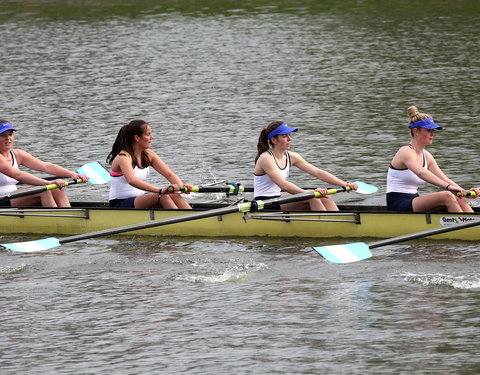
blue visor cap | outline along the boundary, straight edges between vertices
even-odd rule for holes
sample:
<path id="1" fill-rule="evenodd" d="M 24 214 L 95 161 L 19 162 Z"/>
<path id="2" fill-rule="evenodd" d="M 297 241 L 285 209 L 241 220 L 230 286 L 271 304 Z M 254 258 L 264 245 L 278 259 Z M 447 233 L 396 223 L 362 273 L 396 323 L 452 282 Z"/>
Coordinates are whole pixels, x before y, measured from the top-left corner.
<path id="1" fill-rule="evenodd" d="M 441 130 L 442 128 L 443 127 L 439 126 L 434 123 L 433 119 L 429 118 L 422 120 L 413 123 L 409 125 L 409 128 L 413 128 L 420 127 L 427 129 L 436 129 Z"/>
<path id="2" fill-rule="evenodd" d="M 294 132 L 298 130 L 298 128 L 293 128 L 289 127 L 286 123 L 282 123 L 282 124 L 272 131 L 267 135 L 267 138 L 270 139 L 275 136 L 280 135 L 288 134 Z"/>
<path id="3" fill-rule="evenodd" d="M 13 126 L 10 122 L 4 122 L 0 123 L 0 134 L 6 131 L 11 130 L 16 131 Z"/>

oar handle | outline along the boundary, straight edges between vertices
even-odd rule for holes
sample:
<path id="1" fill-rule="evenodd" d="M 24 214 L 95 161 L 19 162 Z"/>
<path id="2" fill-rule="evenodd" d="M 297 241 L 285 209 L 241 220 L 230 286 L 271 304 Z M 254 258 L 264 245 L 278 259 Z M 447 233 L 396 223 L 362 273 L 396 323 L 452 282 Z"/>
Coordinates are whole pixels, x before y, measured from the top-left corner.
<path id="1" fill-rule="evenodd" d="M 188 187 L 184 186 L 180 187 L 178 191 L 181 192 L 190 192 L 213 193 L 225 193 L 228 195 L 237 195 L 243 193 L 246 189 L 240 184 L 229 184 L 225 186 L 208 186 L 204 187 L 200 186 L 193 186 L 189 189 Z M 171 186 L 168 190 L 169 193 L 173 193 L 174 190 Z"/>
<path id="2" fill-rule="evenodd" d="M 468 197 L 475 197 L 478 195 L 474 192 L 476 191 L 471 191 L 471 190 L 467 192 L 466 195 Z M 455 194 L 459 197 L 462 197 L 462 194 L 459 192 L 458 192 Z"/>
<path id="3" fill-rule="evenodd" d="M 38 186 L 31 188 L 16 190 L 12 192 L 3 194 L 0 195 L 0 200 L 13 199 L 36 194 L 55 189 L 60 187 L 56 184 L 49 184 L 47 185 Z M 65 181 L 65 186 L 71 185 L 84 182 L 79 178 L 77 179 L 73 179 L 69 182 L 70 181 Z"/>
<path id="4" fill-rule="evenodd" d="M 65 185 L 63 186 L 67 186 L 84 182 L 81 178 L 76 178 L 78 179 L 73 179 L 70 181 L 65 181 Z M 50 185 L 45 185 L 47 191 L 48 190 L 53 190 L 60 187 L 56 184 L 48 184 Z M 61 179 L 63 178 L 59 178 L 57 179 Z"/>
<path id="5" fill-rule="evenodd" d="M 351 191 L 351 188 L 349 187 L 342 187 L 338 188 L 328 188 L 327 190 L 327 194 L 329 195 L 336 194 L 340 192 Z"/>

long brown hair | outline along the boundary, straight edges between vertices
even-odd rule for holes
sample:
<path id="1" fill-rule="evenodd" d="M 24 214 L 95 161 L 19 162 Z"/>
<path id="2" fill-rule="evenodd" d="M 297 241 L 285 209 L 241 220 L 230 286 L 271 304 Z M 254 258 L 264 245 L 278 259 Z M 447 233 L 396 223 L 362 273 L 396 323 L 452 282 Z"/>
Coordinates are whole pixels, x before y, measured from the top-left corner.
<path id="1" fill-rule="evenodd" d="M 118 154 L 123 150 L 129 153 L 132 158 L 133 167 L 137 166 L 137 161 L 134 152 L 134 136 L 136 135 L 140 137 L 144 134 L 146 128 L 147 122 L 143 120 L 138 119 L 130 121 L 128 124 L 122 126 L 119 131 L 111 151 L 107 157 L 106 162 L 111 165 L 113 161 Z M 141 163 L 140 168 L 145 168 L 149 166 L 150 162 L 147 154 L 144 150 L 141 155 Z"/>
<path id="2" fill-rule="evenodd" d="M 255 159 L 255 163 L 256 163 L 261 154 L 269 149 L 272 145 L 271 141 L 267 138 L 268 134 L 270 133 L 283 123 L 283 121 L 273 121 L 265 127 L 261 131 L 257 145 L 257 154 Z"/>

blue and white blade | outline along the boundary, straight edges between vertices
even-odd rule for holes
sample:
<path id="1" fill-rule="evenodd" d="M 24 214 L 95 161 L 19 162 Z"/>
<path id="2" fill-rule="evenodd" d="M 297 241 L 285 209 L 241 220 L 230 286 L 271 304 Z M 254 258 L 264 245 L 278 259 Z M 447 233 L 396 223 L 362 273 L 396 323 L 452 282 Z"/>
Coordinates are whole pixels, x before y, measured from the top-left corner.
<path id="1" fill-rule="evenodd" d="M 377 192 L 378 191 L 378 187 L 359 181 L 355 181 L 354 183 L 358 185 L 358 189 L 356 191 L 357 193 L 364 194 L 372 194 Z"/>
<path id="2" fill-rule="evenodd" d="M 28 253 L 42 251 L 46 250 L 60 246 L 58 239 L 54 238 L 48 238 L 40 240 L 23 242 L 7 244 L 1 244 L 1 246 L 16 252 Z"/>
<path id="3" fill-rule="evenodd" d="M 372 254 L 370 250 L 368 245 L 362 242 L 357 242 L 359 243 L 354 243 L 342 245 L 338 245 L 318 247 L 312 248 L 329 261 L 333 263 L 341 264 L 355 262 L 372 257 Z"/>
<path id="4" fill-rule="evenodd" d="M 100 163 L 96 162 L 91 162 L 77 169 L 77 173 L 83 174 L 89 177 L 89 182 L 93 184 L 104 184 L 110 182 L 110 176 L 108 172 Z"/>

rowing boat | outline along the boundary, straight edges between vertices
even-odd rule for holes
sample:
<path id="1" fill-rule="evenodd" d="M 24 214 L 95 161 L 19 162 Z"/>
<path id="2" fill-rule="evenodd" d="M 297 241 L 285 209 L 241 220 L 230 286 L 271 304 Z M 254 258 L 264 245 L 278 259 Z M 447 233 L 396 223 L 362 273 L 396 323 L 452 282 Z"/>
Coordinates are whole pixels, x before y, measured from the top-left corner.
<path id="1" fill-rule="evenodd" d="M 309 212 L 304 211 L 286 212 L 267 210 L 260 212 L 248 213 L 238 212 L 169 225 L 149 228 L 127 233 L 142 235 L 192 237 L 257 237 L 346 238 L 382 238 L 398 236 L 414 232 L 449 226 L 474 220 L 480 220 L 480 209 L 476 208 L 474 213 L 465 214 L 437 213 L 407 213 L 387 212 L 385 206 L 345 205 L 340 207 L 340 212 Z M 112 209 L 101 203 L 96 202 L 82 203 L 74 202 L 71 208 L 0 208 L 0 234 L 38 234 L 71 235 L 91 232 L 167 218 L 191 214 L 192 210 L 138 209 Z M 476 241 L 480 240 L 480 227 L 470 228 L 436 235 L 435 238 L 444 239 Z M 227 206 L 226 203 L 192 203 L 193 213 Z"/>

